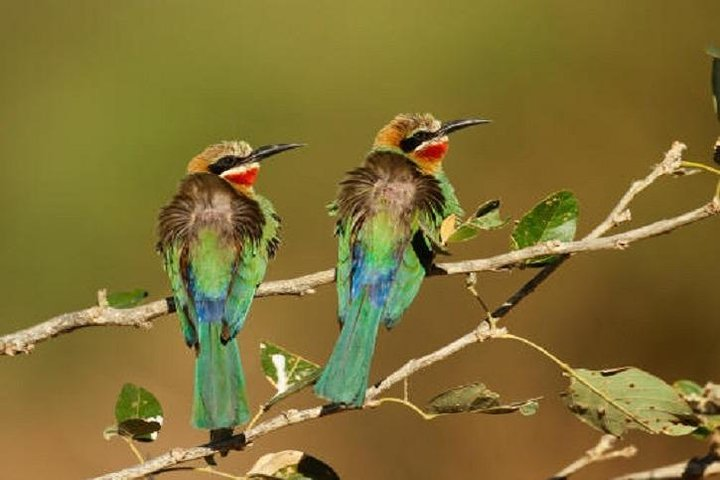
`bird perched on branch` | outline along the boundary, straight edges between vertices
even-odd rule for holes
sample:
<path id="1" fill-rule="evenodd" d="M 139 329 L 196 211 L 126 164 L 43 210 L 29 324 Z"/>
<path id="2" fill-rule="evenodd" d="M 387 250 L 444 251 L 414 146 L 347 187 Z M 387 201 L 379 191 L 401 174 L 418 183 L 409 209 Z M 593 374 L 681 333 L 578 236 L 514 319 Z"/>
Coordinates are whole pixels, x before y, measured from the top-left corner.
<path id="1" fill-rule="evenodd" d="M 448 149 L 448 134 L 464 128 L 489 122 L 477 119 L 466 119 L 442 123 L 429 114 L 400 114 L 380 130 L 363 165 L 349 172 L 340 184 L 339 193 L 331 208 L 337 216 L 336 233 L 339 244 L 336 274 L 338 298 L 338 315 L 341 326 L 340 336 L 315 388 L 316 394 L 335 403 L 360 406 L 364 403 L 371 361 L 380 324 L 390 328 L 396 325 L 418 292 L 423 279 L 432 266 L 435 250 L 439 245 L 439 230 L 444 218 L 454 214 L 460 217 L 462 213 L 453 188 L 442 168 L 442 161 Z"/>
<path id="2" fill-rule="evenodd" d="M 256 193 L 253 188 L 262 161 L 270 156 L 301 146 L 301 144 L 276 144 L 253 149 L 246 142 L 232 141 L 210 146 L 189 162 L 186 177 L 181 181 L 177 195 L 160 211 L 158 228 L 159 236 L 158 248 L 172 287 L 176 308 L 186 343 L 195 350 L 196 355 L 192 426 L 220 433 L 248 421 L 249 412 L 245 388 L 245 380 L 235 337 L 243 325 L 258 285 L 262 282 L 268 261 L 274 255 L 279 243 L 280 220 L 269 200 Z"/>

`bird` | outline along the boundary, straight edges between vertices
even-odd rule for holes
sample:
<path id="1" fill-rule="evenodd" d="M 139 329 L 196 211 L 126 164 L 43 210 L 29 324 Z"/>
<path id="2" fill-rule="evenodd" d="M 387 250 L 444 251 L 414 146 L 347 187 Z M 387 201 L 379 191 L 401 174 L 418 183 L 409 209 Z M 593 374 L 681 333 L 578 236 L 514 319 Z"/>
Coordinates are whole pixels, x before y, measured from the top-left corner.
<path id="1" fill-rule="evenodd" d="M 332 352 L 314 388 L 315 394 L 335 404 L 358 407 L 363 405 L 378 331 L 381 324 L 390 329 L 397 324 L 419 291 L 423 278 L 432 269 L 435 253 L 442 250 L 439 233 L 442 222 L 451 215 L 462 216 L 462 210 L 452 185 L 443 169 L 443 161 L 448 149 L 448 134 L 471 126 L 485 124 L 489 120 L 469 118 L 442 123 L 430 114 L 399 114 L 378 132 L 371 149 L 361 166 L 347 173 L 340 183 L 336 199 L 330 206 L 330 213 L 336 215 L 335 234 L 338 239 L 338 256 L 336 268 L 338 315 L 341 330 Z"/>
<path id="2" fill-rule="evenodd" d="M 158 249 L 171 285 L 174 303 L 186 344 L 195 350 L 196 358 L 191 424 L 197 429 L 206 429 L 223 437 L 236 426 L 248 422 L 249 413 L 244 374 L 235 337 L 243 326 L 258 285 L 262 282 L 268 262 L 275 254 L 279 245 L 280 218 L 269 200 L 254 191 L 254 186 L 262 161 L 269 157 L 304 145 L 295 143 L 267 145 L 254 149 L 245 141 L 226 141 L 206 148 L 189 162 L 186 176 L 181 180 L 177 193 L 160 211 L 158 219 Z"/>

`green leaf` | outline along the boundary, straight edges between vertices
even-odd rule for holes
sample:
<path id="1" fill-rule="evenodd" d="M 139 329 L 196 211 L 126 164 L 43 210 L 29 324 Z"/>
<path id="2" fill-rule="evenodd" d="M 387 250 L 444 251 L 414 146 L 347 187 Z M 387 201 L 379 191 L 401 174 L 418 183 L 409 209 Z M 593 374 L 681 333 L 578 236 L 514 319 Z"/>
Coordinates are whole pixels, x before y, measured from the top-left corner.
<path id="1" fill-rule="evenodd" d="M 108 435 L 116 434 L 130 437 L 134 440 L 143 441 L 154 441 L 163 424 L 163 410 L 157 398 L 147 390 L 131 383 L 126 383 L 123 387 L 117 399 L 115 409 L 116 426 L 107 428 L 105 432 Z"/>
<path id="2" fill-rule="evenodd" d="M 107 294 L 107 300 L 110 307 L 118 309 L 124 309 L 131 308 L 139 304 L 148 296 L 148 291 L 141 289 L 136 289 L 126 292 L 115 292 Z"/>
<path id="3" fill-rule="evenodd" d="M 568 390 L 562 394 L 568 408 L 582 421 L 599 430 L 619 437 L 629 429 L 639 429 L 649 433 L 661 433 L 674 436 L 692 433 L 698 422 L 691 409 L 673 388 L 662 380 L 637 368 L 626 367 L 614 369 L 597 371 L 584 369 L 575 369 Z"/>
<path id="4" fill-rule="evenodd" d="M 501 404 L 500 395 L 489 389 L 482 383 L 478 382 L 456 387 L 440 394 L 430 400 L 427 409 L 429 413 L 440 414 L 463 413 L 504 414 L 519 412 L 524 415 L 533 415 L 539 407 L 538 399 L 534 399 L 506 404 Z"/>
<path id="5" fill-rule="evenodd" d="M 512 249 L 521 249 L 545 242 L 552 241 L 568 242 L 573 240 L 576 231 L 579 206 L 577 199 L 571 191 L 561 191 L 550 195 L 537 204 L 533 209 L 521 218 L 511 235 Z M 526 261 L 526 265 L 535 267 L 547 265 L 557 260 L 558 256 L 546 256 Z"/>
<path id="6" fill-rule="evenodd" d="M 682 380 L 678 380 L 673 383 L 673 387 L 677 391 L 683 396 L 687 396 L 694 395 L 702 396 L 704 390 L 703 387 L 694 382 L 694 381 L 683 379 Z"/>
<path id="7" fill-rule="evenodd" d="M 246 475 L 250 480 L 257 479 L 290 480 L 340 480 L 340 478 L 334 470 L 329 466 L 316 458 L 299 451 L 288 450 L 279 452 L 267 454 L 261 457 L 250 470 Z"/>
<path id="8" fill-rule="evenodd" d="M 266 409 L 284 398 L 297 392 L 316 381 L 321 371 L 319 365 L 289 351 L 273 343 L 264 341 L 260 345 L 261 365 L 267 379 L 276 388 L 277 392 L 265 405 Z"/>
<path id="9" fill-rule="evenodd" d="M 502 219 L 499 210 L 500 204 L 500 200 L 491 200 L 479 206 L 473 215 L 459 225 L 454 230 L 447 238 L 446 243 L 454 243 L 466 241 L 474 238 L 483 230 L 487 231 L 501 228 L 509 223 L 509 219 Z"/>

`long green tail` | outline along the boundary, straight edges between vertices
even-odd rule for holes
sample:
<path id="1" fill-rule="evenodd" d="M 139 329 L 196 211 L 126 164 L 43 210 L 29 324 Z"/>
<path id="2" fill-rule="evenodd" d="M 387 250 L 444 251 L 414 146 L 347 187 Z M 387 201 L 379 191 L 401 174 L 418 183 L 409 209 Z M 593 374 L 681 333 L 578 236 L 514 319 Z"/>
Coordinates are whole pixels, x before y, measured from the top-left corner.
<path id="1" fill-rule="evenodd" d="M 341 403 L 349 405 L 360 406 L 364 403 L 371 363 L 383 310 L 369 301 L 366 293 L 364 298 L 355 309 L 351 309 L 346 317 L 339 337 L 332 353 L 315 387 L 315 391 L 318 395 L 335 403 Z"/>
<path id="2" fill-rule="evenodd" d="M 221 341 L 222 322 L 203 322 L 198 324 L 199 351 L 195 366 L 195 383 L 192 416 L 193 427 L 204 429 L 230 428 L 247 422 L 250 416 L 246 397 L 245 380 L 241 363 L 239 349 L 234 338 L 224 345 Z"/>

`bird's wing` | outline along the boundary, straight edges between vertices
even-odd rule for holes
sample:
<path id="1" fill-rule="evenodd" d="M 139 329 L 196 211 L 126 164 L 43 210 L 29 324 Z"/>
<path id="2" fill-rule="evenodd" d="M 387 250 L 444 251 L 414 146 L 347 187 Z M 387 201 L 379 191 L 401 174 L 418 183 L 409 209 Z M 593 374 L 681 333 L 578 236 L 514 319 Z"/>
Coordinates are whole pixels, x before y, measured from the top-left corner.
<path id="1" fill-rule="evenodd" d="M 194 317 L 194 308 L 191 304 L 191 300 L 187 287 L 187 274 L 186 257 L 186 250 L 177 242 L 163 250 L 164 262 L 165 269 L 169 277 L 175 303 L 176 312 L 181 324 L 183 335 L 188 346 L 196 346 L 198 341 L 196 325 Z"/>
<path id="2" fill-rule="evenodd" d="M 343 317 L 340 313 L 346 308 L 349 303 L 350 279 L 350 273 L 352 265 L 351 244 L 351 239 L 347 233 L 351 227 L 348 221 L 339 221 L 336 227 L 336 234 L 338 237 L 338 258 L 336 268 L 336 277 L 338 300 L 338 318 L 342 324 Z"/>
<path id="3" fill-rule="evenodd" d="M 418 292 L 426 272 L 424 261 L 431 265 L 433 256 L 430 250 L 417 250 L 415 246 L 422 233 L 417 230 L 411 243 L 406 243 L 403 249 L 399 264 L 389 291 L 386 310 L 383 320 L 387 329 L 395 326 Z M 420 255 L 429 256 L 423 259 Z"/>
<path id="4" fill-rule="evenodd" d="M 268 261 L 266 256 L 258 246 L 252 245 L 245 245 L 235 265 L 232 278 L 225 305 L 224 321 L 228 328 L 228 338 L 234 337 L 239 331 L 243 325 L 258 286 L 264 277 Z"/>
<path id="5" fill-rule="evenodd" d="M 242 327 L 258 286 L 262 281 L 264 277 L 269 258 L 273 257 L 280 243 L 279 234 L 281 221 L 270 201 L 260 195 L 256 195 L 254 200 L 246 198 L 238 198 L 233 204 L 233 222 L 236 226 L 241 243 L 235 265 L 225 308 L 224 321 L 228 328 L 229 337 L 234 337 Z"/>

